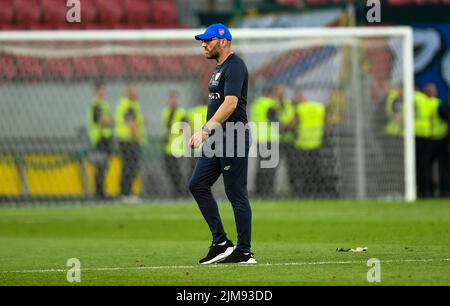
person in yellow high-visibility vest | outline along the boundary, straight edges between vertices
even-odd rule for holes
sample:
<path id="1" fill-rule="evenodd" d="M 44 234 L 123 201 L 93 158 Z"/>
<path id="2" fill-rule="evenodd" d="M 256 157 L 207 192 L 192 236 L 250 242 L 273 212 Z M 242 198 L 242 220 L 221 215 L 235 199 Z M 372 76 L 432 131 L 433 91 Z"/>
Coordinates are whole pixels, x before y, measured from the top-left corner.
<path id="1" fill-rule="evenodd" d="M 404 132 L 403 102 L 403 94 L 401 88 L 393 88 L 387 94 L 385 110 L 387 118 L 387 123 L 384 128 L 385 134 L 398 138 L 403 138 Z"/>
<path id="2" fill-rule="evenodd" d="M 290 188 L 291 195 L 294 195 L 295 185 L 295 173 L 294 169 L 291 165 L 295 164 L 296 160 L 296 150 L 294 146 L 295 138 L 295 126 L 292 122 L 295 115 L 295 107 L 293 103 L 286 95 L 286 86 L 282 84 L 279 84 L 274 87 L 274 98 L 276 102 L 276 107 L 277 117 L 279 120 L 280 128 L 279 126 L 280 157 L 283 158 L 286 162 L 288 178 L 288 184 Z"/>
<path id="3" fill-rule="evenodd" d="M 173 193 L 174 197 L 180 197 L 187 196 L 188 194 L 187 184 L 181 171 L 182 167 L 179 158 L 184 156 L 186 144 L 186 141 L 180 141 L 180 137 L 184 137 L 181 123 L 187 122 L 186 113 L 185 109 L 178 105 L 179 93 L 176 91 L 170 91 L 168 97 L 168 102 L 167 107 L 163 109 L 162 116 L 162 132 L 163 142 L 162 142 L 165 166 L 166 171 L 172 185 Z M 177 132 L 173 133 L 172 128 Z"/>
<path id="4" fill-rule="evenodd" d="M 138 99 L 138 92 L 136 84 L 129 84 L 127 87 L 127 95 L 121 99 L 117 107 L 115 115 L 115 123 L 116 121 L 115 131 L 116 137 L 119 143 L 122 156 L 122 167 L 120 189 L 123 197 L 125 201 L 134 201 L 138 200 L 136 196 L 132 196 L 131 193 L 132 182 L 138 174 L 139 170 L 140 149 L 142 145 L 146 143 L 147 139 L 144 121 L 144 117 Z"/>
<path id="5" fill-rule="evenodd" d="M 270 152 L 274 143 L 279 141 L 279 131 L 273 131 L 271 126 L 272 122 L 279 122 L 279 120 L 277 112 L 278 104 L 275 97 L 276 86 L 273 86 L 267 90 L 266 93 L 254 100 L 250 107 L 251 119 L 256 125 L 256 133 L 255 137 L 258 147 L 258 164 L 261 165 L 262 160 L 266 160 L 269 158 L 260 156 L 262 146 Z M 258 167 L 255 178 L 255 194 L 260 197 L 265 197 L 272 196 L 274 192 L 276 168 L 268 168 Z"/>
<path id="6" fill-rule="evenodd" d="M 87 114 L 89 133 L 91 143 L 95 148 L 95 152 L 93 152 L 92 159 L 95 169 L 95 194 L 97 198 L 101 199 L 105 198 L 104 183 L 110 155 L 111 151 L 113 131 L 112 132 L 113 121 L 108 103 L 105 100 L 105 86 L 101 83 L 95 83 L 95 96 L 90 105 Z"/>
<path id="7" fill-rule="evenodd" d="M 192 133 L 195 131 L 199 130 L 207 123 L 208 99 L 204 97 L 204 102 L 197 105 L 189 109 L 187 114 L 188 120 L 189 125 Z M 202 153 L 202 144 L 200 147 L 195 149 L 191 149 L 190 167 L 192 171 L 194 170 L 198 157 L 200 157 Z"/>
<path id="8" fill-rule="evenodd" d="M 382 145 L 385 164 L 392 165 L 386 175 L 389 183 L 383 193 L 390 194 L 395 197 L 403 195 L 404 187 L 404 105 L 404 101 L 402 87 L 394 87 L 388 90 L 385 100 L 384 111 L 386 122 L 383 128 L 383 138 Z"/>
<path id="9" fill-rule="evenodd" d="M 320 162 L 320 149 L 322 148 L 324 137 L 326 112 L 325 107 L 322 103 L 307 100 L 298 92 L 295 99 L 296 104 L 294 121 L 297 131 L 296 139 L 294 144 L 297 150 L 297 163 L 291 166 L 295 168 L 296 173 L 295 177 L 296 195 L 299 197 L 320 197 L 323 183 L 322 178 L 322 172 Z"/>
<path id="10" fill-rule="evenodd" d="M 432 185 L 432 150 L 431 146 L 432 126 L 433 107 L 431 102 L 427 95 L 418 90 L 415 90 L 414 95 L 415 123 L 416 154 L 416 170 L 417 192 L 418 197 L 422 198 L 431 197 L 433 196 Z"/>
<path id="11" fill-rule="evenodd" d="M 432 115 L 432 120 L 431 155 L 431 164 L 437 163 L 438 176 L 438 181 L 436 184 L 437 194 L 441 197 L 446 197 L 450 196 L 449 175 L 448 170 L 450 154 L 449 148 L 448 127 L 449 120 L 448 107 L 443 105 L 437 95 L 437 89 L 435 85 L 430 83 L 424 87 L 424 91 L 430 100 L 433 112 Z"/>

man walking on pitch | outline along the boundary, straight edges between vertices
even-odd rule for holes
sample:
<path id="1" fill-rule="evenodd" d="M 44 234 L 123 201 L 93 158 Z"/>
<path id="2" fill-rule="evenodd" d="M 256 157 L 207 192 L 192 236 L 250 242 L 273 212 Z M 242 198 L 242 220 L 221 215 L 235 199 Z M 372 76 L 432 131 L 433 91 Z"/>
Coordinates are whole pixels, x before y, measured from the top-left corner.
<path id="1" fill-rule="evenodd" d="M 250 142 L 250 133 L 244 126 L 248 123 L 246 111 L 248 82 L 248 73 L 245 63 L 231 51 L 231 44 L 232 36 L 227 27 L 221 24 L 213 24 L 206 29 L 205 33 L 195 36 L 195 40 L 200 40 L 206 58 L 216 60 L 217 64 L 209 83 L 209 94 L 207 122 L 200 131 L 196 132 L 190 139 L 190 145 L 194 148 L 198 147 L 206 140 L 202 156 L 198 160 L 190 181 L 189 187 L 212 233 L 213 241 L 207 256 L 199 261 L 200 264 L 225 263 L 240 263 L 253 264 L 257 262 L 250 251 L 251 243 L 251 221 L 252 217 L 247 188 L 248 154 Z M 212 195 L 211 187 L 222 173 L 223 175 L 226 194 L 232 205 L 235 218 L 238 236 L 236 249 L 228 238 L 224 230 L 216 201 Z M 234 130 L 232 136 L 228 136 L 226 129 L 232 129 L 239 124 L 244 131 Z M 221 140 L 223 143 L 222 150 L 224 154 L 217 154 L 217 149 Z M 207 153 L 208 147 L 216 151 L 214 157 Z M 244 147 L 244 154 L 237 154 Z M 228 153 L 234 149 L 233 154 Z"/>

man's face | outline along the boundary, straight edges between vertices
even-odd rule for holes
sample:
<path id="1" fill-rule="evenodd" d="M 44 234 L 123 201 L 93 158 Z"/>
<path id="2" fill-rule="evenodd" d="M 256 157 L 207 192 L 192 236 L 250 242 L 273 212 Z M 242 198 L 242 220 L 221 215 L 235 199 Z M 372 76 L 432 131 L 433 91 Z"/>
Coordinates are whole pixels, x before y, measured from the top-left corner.
<path id="1" fill-rule="evenodd" d="M 428 96 L 433 97 L 437 96 L 437 91 L 436 86 L 432 84 L 427 84 L 424 90 L 424 91 Z"/>
<path id="2" fill-rule="evenodd" d="M 136 86 L 134 85 L 130 85 L 128 88 L 128 95 L 129 99 L 136 101 L 138 98 L 138 91 Z"/>
<path id="3" fill-rule="evenodd" d="M 275 89 L 275 96 L 279 99 L 280 99 L 284 98 L 285 94 L 285 87 L 282 85 L 278 85 Z"/>
<path id="4" fill-rule="evenodd" d="M 296 94 L 295 92 L 294 101 L 297 104 L 302 102 L 306 100 L 302 93 L 301 92 L 297 92 Z"/>
<path id="5" fill-rule="evenodd" d="M 105 93 L 106 93 L 105 89 L 102 85 L 101 87 L 98 87 L 97 90 L 96 94 L 99 99 L 103 99 L 105 97 Z"/>
<path id="6" fill-rule="evenodd" d="M 211 38 L 213 39 L 202 40 L 202 46 L 204 50 L 205 57 L 209 59 L 213 59 L 217 60 L 220 56 L 222 53 L 222 48 L 220 44 L 221 39 L 215 38 Z"/>
<path id="7" fill-rule="evenodd" d="M 175 94 L 170 94 L 169 96 L 168 103 L 169 107 L 173 107 L 172 108 L 177 106 L 178 102 L 178 96 Z"/>

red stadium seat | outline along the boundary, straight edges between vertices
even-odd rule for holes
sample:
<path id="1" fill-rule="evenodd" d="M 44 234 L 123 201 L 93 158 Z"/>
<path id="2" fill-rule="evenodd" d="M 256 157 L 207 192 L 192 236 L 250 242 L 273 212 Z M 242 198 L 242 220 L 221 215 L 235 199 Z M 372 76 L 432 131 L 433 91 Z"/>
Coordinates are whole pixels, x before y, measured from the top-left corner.
<path id="1" fill-rule="evenodd" d="M 20 78 L 25 80 L 31 78 L 42 77 L 44 72 L 44 61 L 43 59 L 27 57 L 17 57 L 17 65 Z"/>
<path id="2" fill-rule="evenodd" d="M 111 29 L 131 30 L 136 29 L 144 29 L 150 26 L 150 24 L 146 23 L 148 24 L 116 24 L 108 27 Z"/>
<path id="3" fill-rule="evenodd" d="M 127 74 L 127 68 L 124 56 L 105 56 L 100 58 L 100 62 L 102 69 L 102 74 L 106 76 L 122 76 L 126 74 Z"/>
<path id="4" fill-rule="evenodd" d="M 124 9 L 122 0 L 98 0 L 99 23 L 113 25 L 122 23 L 124 14 L 123 13 Z"/>
<path id="5" fill-rule="evenodd" d="M 84 29 L 82 23 L 64 23 L 56 26 L 55 29 L 60 30 L 80 30 Z"/>
<path id="6" fill-rule="evenodd" d="M 72 59 L 64 58 L 56 58 L 52 59 L 48 59 L 46 65 L 47 76 L 48 75 L 54 77 L 68 77 L 72 76 L 73 72 L 73 63 Z"/>
<path id="7" fill-rule="evenodd" d="M 42 0 L 43 23 L 49 25 L 54 25 L 54 26 L 67 23 L 66 19 L 67 11 L 67 5 L 66 7 L 67 2 L 64 0 Z"/>
<path id="8" fill-rule="evenodd" d="M 207 75 L 211 74 L 214 68 L 215 63 L 213 61 L 209 61 L 204 58 L 200 57 L 202 56 L 194 55 L 196 56 L 187 56 L 183 58 L 184 65 L 185 69 L 191 73 L 200 75 L 201 74 L 207 74 Z"/>
<path id="9" fill-rule="evenodd" d="M 53 29 L 79 29 L 83 28 L 82 24 L 88 24 L 95 23 L 97 19 L 97 0 L 83 0 L 81 3 L 81 14 L 80 12 L 81 22 L 79 23 L 75 22 L 71 23 L 67 22 L 66 18 L 67 12 L 66 0 L 42 0 L 43 16 L 43 23 L 49 25 L 53 25 Z"/>
<path id="10" fill-rule="evenodd" d="M 0 2 L 0 25 L 6 24 L 10 24 L 14 22 L 14 15 L 15 11 L 14 0 L 3 0 L 1 1 Z"/>
<path id="11" fill-rule="evenodd" d="M 177 24 L 177 7 L 175 1 L 171 0 L 153 0 L 153 20 L 156 25 L 172 25 Z"/>
<path id="12" fill-rule="evenodd" d="M 0 80 L 3 79 L 9 80 L 13 78 L 16 74 L 16 67 L 14 59 L 14 57 L 10 56 L 0 56 Z"/>
<path id="13" fill-rule="evenodd" d="M 185 72 L 182 66 L 180 58 L 177 56 L 159 56 L 155 58 L 157 62 L 159 67 L 159 71 L 160 75 L 165 76 L 182 76 L 186 73 Z"/>
<path id="14" fill-rule="evenodd" d="M 98 63 L 99 61 L 99 57 L 88 57 L 78 58 L 78 57 L 74 59 L 74 71 L 76 76 L 81 77 L 95 76 L 100 74 L 100 71 Z"/>
<path id="15" fill-rule="evenodd" d="M 159 24 L 154 23 L 152 24 L 151 24 L 150 28 L 157 29 L 177 29 L 181 28 L 181 25 L 177 23 L 157 23 Z M 184 28 L 190 28 L 188 27 L 190 26 L 186 27 Z"/>
<path id="16" fill-rule="evenodd" d="M 27 28 L 21 25 L 13 24 L 0 24 L 0 29 L 4 31 L 9 31 L 22 30 Z"/>
<path id="17" fill-rule="evenodd" d="M 106 30 L 114 28 L 109 24 L 90 23 L 83 23 L 82 21 L 81 25 L 82 29 L 93 30 Z"/>
<path id="18" fill-rule="evenodd" d="M 81 23 L 84 27 L 85 24 L 93 24 L 97 23 L 98 17 L 98 1 L 96 0 L 84 0 L 82 1 L 81 10 Z"/>
<path id="19" fill-rule="evenodd" d="M 17 24 L 25 27 L 29 25 L 39 24 L 41 20 L 41 0 L 16 0 L 16 22 Z"/>
<path id="20" fill-rule="evenodd" d="M 124 0 L 125 12 L 125 18 L 127 23 L 136 25 L 139 24 L 149 24 L 151 21 L 152 12 L 152 8 L 151 1 L 147 0 Z"/>
<path id="21" fill-rule="evenodd" d="M 36 31 L 51 30 L 55 30 L 56 28 L 57 27 L 53 24 L 42 24 L 38 23 L 36 24 L 32 24 L 27 26 L 26 29 L 29 30 Z"/>
<path id="22" fill-rule="evenodd" d="M 132 56 L 127 58 L 128 66 L 131 74 L 134 75 L 152 75 L 156 73 L 157 73 L 157 65 L 153 57 L 145 56 Z"/>

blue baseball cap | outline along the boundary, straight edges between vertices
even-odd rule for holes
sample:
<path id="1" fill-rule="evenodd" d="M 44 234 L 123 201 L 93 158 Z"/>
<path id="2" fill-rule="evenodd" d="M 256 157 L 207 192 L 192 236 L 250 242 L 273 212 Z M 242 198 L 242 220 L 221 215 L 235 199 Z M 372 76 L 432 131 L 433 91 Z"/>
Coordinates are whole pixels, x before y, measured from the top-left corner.
<path id="1" fill-rule="evenodd" d="M 197 35 L 195 37 L 196 40 L 203 40 L 215 38 L 224 39 L 226 39 L 230 41 L 232 40 L 232 36 L 228 28 L 224 25 L 219 23 L 220 24 L 213 24 L 209 26 L 203 34 Z"/>

